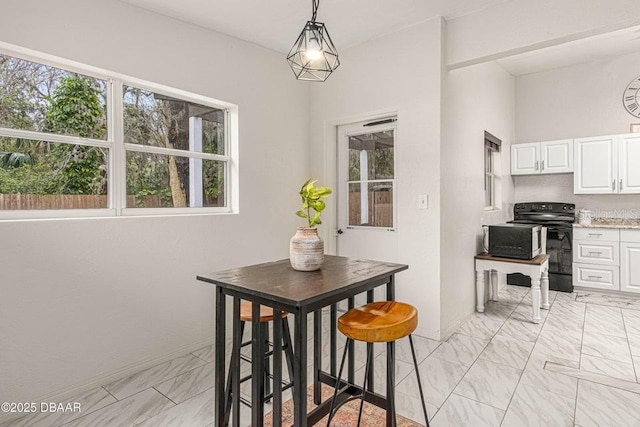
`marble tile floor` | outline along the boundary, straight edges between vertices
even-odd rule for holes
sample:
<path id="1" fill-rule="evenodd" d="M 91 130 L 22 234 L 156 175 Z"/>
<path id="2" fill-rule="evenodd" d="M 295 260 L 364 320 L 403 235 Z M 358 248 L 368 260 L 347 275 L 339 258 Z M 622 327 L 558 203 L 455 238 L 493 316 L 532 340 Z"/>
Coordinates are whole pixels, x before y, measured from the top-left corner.
<path id="1" fill-rule="evenodd" d="M 432 426 L 640 426 L 640 299 L 588 292 L 570 294 L 550 292 L 551 308 L 543 311 L 543 321 L 537 325 L 530 322 L 531 298 L 528 288 L 508 286 L 500 291 L 500 301 L 487 303 L 485 313 L 474 313 L 444 343 L 415 336 L 417 357 Z M 213 425 L 213 347 L 209 346 L 66 400 L 82 402 L 83 413 L 77 414 L 33 414 L 13 421 L 1 423 L 0 427 L 45 426 L 167 426 L 208 427 Z M 396 353 L 396 404 L 399 414 L 424 424 L 408 340 L 398 342 Z M 385 345 L 375 345 L 375 390 L 381 393 L 385 391 Z M 356 381 L 363 381 L 365 346 L 359 344 L 356 348 Z M 241 425 L 250 425 L 250 410 L 242 405 Z M 323 365 L 328 363 L 328 339 L 323 339 Z M 323 316 L 323 335 L 328 336 L 328 316 Z M 308 349 L 312 348 L 314 337 L 310 332 Z M 246 382 L 241 389 L 248 394 L 250 385 Z M 272 410 L 268 403 L 264 413 Z M 285 392 L 285 399 L 290 398 L 290 392 Z"/>

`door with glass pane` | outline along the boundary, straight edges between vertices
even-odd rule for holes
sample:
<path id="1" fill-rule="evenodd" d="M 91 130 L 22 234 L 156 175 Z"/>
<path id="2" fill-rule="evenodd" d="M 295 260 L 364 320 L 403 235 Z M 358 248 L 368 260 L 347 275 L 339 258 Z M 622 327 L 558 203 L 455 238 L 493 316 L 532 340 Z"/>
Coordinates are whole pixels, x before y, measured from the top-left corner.
<path id="1" fill-rule="evenodd" d="M 396 193 L 396 139 L 397 129 L 395 118 L 373 122 L 363 122 L 338 127 L 338 226 L 337 251 L 339 255 L 357 258 L 385 261 L 397 261 L 397 240 L 395 231 L 397 226 Z"/>

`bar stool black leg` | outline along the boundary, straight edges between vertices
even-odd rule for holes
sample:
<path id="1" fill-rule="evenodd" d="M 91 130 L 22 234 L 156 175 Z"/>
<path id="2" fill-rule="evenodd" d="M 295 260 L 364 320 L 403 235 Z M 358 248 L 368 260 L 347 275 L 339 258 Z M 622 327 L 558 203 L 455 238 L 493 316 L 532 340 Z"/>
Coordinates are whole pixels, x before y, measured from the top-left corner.
<path id="1" fill-rule="evenodd" d="M 360 426 L 363 409 L 364 404 L 367 391 L 367 384 L 369 380 L 369 375 L 371 371 L 373 349 L 373 345 L 367 347 L 367 352 L 364 383 L 363 383 L 361 400 L 357 424 L 358 427 Z"/>
<path id="2" fill-rule="evenodd" d="M 271 392 L 271 382 L 270 378 L 271 374 L 270 361 L 270 357 L 265 355 L 265 396 L 268 396 Z M 267 354 L 269 350 L 269 323 L 265 321 L 264 326 L 263 333 L 265 337 L 264 343 L 265 349 L 265 354 Z M 268 403 L 271 399 L 266 400 Z"/>
<path id="3" fill-rule="evenodd" d="M 283 337 L 285 348 L 285 357 L 289 374 L 289 382 L 292 382 L 294 377 L 293 370 L 293 359 L 294 361 L 293 347 L 288 319 L 283 319 Z"/>
<path id="4" fill-rule="evenodd" d="M 233 396 L 239 396 L 239 392 L 240 388 L 239 383 L 239 375 L 237 375 L 237 383 L 233 380 L 236 374 L 240 369 L 240 351 L 245 325 L 245 321 L 240 321 L 238 326 L 235 322 L 234 325 L 232 351 L 230 363 L 230 373 L 228 376 L 225 392 L 226 399 L 225 412 L 225 426 L 229 424 L 232 407 L 232 403 L 235 403 L 237 407 L 234 407 L 234 425 L 236 425 L 236 419 L 239 418 L 239 400 L 234 402 Z"/>
<path id="5" fill-rule="evenodd" d="M 417 360 L 416 356 L 413 342 L 412 335 L 409 335 L 409 340 L 415 369 L 421 401 L 422 406 L 426 424 L 426 427 L 429 427 L 429 421 L 425 402 L 424 397 L 423 389 L 421 384 L 421 380 L 419 372 Z"/>
<path id="6" fill-rule="evenodd" d="M 344 349 L 343 354 L 341 361 L 338 375 L 336 381 L 335 388 L 330 407 L 327 423 L 327 427 L 329 427 L 334 414 L 335 403 L 340 386 L 342 380 L 341 379 L 349 346 L 350 339 L 347 339 Z"/>

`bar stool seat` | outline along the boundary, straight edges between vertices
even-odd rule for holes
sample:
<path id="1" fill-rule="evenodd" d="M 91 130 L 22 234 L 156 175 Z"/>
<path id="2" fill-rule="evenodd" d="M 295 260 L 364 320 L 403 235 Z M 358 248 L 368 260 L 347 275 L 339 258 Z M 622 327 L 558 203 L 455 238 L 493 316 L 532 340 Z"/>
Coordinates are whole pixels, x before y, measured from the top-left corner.
<path id="1" fill-rule="evenodd" d="M 240 307 L 240 320 L 243 322 L 252 322 L 253 317 L 252 314 L 252 303 L 248 301 L 242 301 Z M 259 322 L 264 323 L 273 321 L 273 308 L 260 305 L 260 315 Z M 282 312 L 282 318 L 286 318 L 288 314 L 287 312 Z"/>
<path id="2" fill-rule="evenodd" d="M 428 427 L 429 423 L 413 340 L 411 335 L 418 326 L 418 313 L 416 308 L 409 304 L 396 301 L 381 301 L 368 304 L 348 311 L 338 319 L 338 328 L 347 338 L 337 378 L 342 378 L 342 373 L 350 341 L 359 341 L 368 343 L 367 356 L 365 366 L 364 382 L 359 397 L 361 399 L 357 425 L 360 426 L 364 402 L 368 393 L 367 384 L 371 367 L 373 363 L 373 343 L 390 343 L 408 336 L 415 369 L 425 422 Z M 353 396 L 343 401 L 336 406 L 336 398 L 338 393 L 340 380 L 336 385 L 329 412 L 327 427 L 338 410 L 343 404 L 358 396 Z M 396 417 L 393 387 L 388 387 L 387 408 L 392 417 L 394 427 Z M 393 384 L 394 377 L 389 368 L 393 362 L 388 359 L 387 378 L 387 384 Z"/>
<path id="3" fill-rule="evenodd" d="M 383 301 L 373 303 L 350 310 L 338 319 L 338 329 L 347 337 L 357 341 L 375 343 L 395 341 L 405 337 L 414 332 L 418 324 L 418 313 L 416 308 L 408 304 L 394 301 Z"/>

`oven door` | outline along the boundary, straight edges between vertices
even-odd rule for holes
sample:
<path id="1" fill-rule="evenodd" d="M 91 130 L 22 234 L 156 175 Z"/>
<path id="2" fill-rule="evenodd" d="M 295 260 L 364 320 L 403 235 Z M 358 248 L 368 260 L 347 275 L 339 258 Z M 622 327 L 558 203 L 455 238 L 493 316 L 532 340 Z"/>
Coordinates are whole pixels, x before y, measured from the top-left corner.
<path id="1" fill-rule="evenodd" d="M 571 226 L 565 226 L 549 225 L 547 232 L 547 253 L 549 256 L 549 271 L 550 289 L 553 290 L 567 292 L 573 292 L 572 273 L 572 233 L 573 231 Z M 507 280 L 508 284 L 524 286 L 531 286 L 530 277 L 519 274 L 509 274 Z"/>

